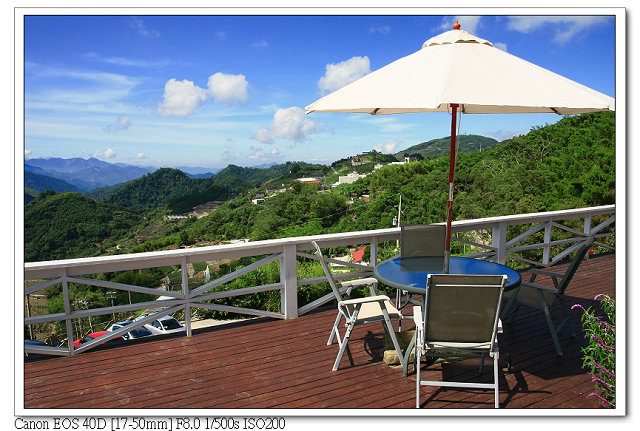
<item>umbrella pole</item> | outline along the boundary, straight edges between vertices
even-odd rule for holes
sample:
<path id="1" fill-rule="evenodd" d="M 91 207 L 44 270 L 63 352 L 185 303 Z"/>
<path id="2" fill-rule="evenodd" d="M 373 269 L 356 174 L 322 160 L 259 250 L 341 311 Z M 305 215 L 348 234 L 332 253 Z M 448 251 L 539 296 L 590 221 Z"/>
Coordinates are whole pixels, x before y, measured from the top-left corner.
<path id="1" fill-rule="evenodd" d="M 450 156 L 449 179 L 449 195 L 447 207 L 447 219 L 446 234 L 445 255 L 443 273 L 449 273 L 449 268 L 451 249 L 451 232 L 452 216 L 453 194 L 453 188 L 456 160 L 456 119 L 458 104 L 451 104 L 452 113 L 451 128 L 451 141 Z"/>

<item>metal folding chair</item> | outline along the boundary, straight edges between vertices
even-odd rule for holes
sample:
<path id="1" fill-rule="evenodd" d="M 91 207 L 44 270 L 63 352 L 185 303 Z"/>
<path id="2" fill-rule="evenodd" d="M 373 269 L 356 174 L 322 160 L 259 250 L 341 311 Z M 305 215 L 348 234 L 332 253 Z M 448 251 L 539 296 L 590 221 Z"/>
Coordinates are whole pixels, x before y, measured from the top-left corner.
<path id="1" fill-rule="evenodd" d="M 399 356 L 402 357 L 402 351 L 394 330 L 391 319 L 401 319 L 402 315 L 393 305 L 387 295 L 377 295 L 377 280 L 373 278 L 364 278 L 342 282 L 338 282 L 334 279 L 320 248 L 314 240 L 313 245 L 320 262 L 337 301 L 338 313 L 329 338 L 327 345 L 331 345 L 336 337 L 339 347 L 339 351 L 332 370 L 337 371 L 348 344 L 349 339 L 354 328 L 357 325 L 375 322 L 382 322 L 385 330 L 389 335 Z M 350 295 L 354 287 L 368 285 L 372 296 L 351 299 Z M 344 317 L 346 330 L 341 338 L 339 324 Z"/>
<path id="2" fill-rule="evenodd" d="M 558 336 L 565 325 L 569 326 L 571 336 L 576 337 L 575 329 L 570 318 L 569 307 L 564 301 L 566 290 L 571 280 L 588 252 L 589 248 L 595 239 L 590 237 L 582 245 L 564 273 L 533 268 L 529 271 L 532 275 L 529 281 L 523 281 L 517 289 L 505 293 L 506 305 L 503 312 L 503 320 L 509 322 L 513 320 L 521 305 L 525 305 L 534 308 L 543 312 L 554 344 L 558 355 L 563 357 L 563 353 Z M 551 309 L 557 303 L 562 309 L 564 318 L 558 325 L 554 324 L 551 315 Z M 534 282 L 538 275 L 550 277 L 553 283 L 553 287 Z"/>
<path id="3" fill-rule="evenodd" d="M 499 312 L 506 276 L 496 275 L 473 275 L 429 274 L 427 283 L 424 309 L 414 307 L 414 320 L 416 327 L 416 408 L 420 408 L 420 386 L 436 386 L 462 388 L 494 389 L 495 408 L 499 408 L 499 365 L 498 332 L 500 327 Z M 434 381 L 421 379 L 420 361 L 422 355 L 439 358 L 454 357 L 481 357 L 480 373 L 487 353 L 493 360 L 493 383 L 481 383 L 461 381 Z"/>

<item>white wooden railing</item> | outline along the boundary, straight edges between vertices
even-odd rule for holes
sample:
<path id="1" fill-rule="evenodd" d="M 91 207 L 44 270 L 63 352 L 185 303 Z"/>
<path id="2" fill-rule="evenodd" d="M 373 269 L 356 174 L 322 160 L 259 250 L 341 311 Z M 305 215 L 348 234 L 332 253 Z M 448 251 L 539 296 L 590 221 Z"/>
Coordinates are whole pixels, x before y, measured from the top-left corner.
<path id="1" fill-rule="evenodd" d="M 333 247 L 370 245 L 371 259 L 367 265 L 335 260 L 336 264 L 347 266 L 355 270 L 335 277 L 341 279 L 371 275 L 378 260 L 379 243 L 400 239 L 400 228 L 385 229 L 290 238 L 186 249 L 28 263 L 24 264 L 24 280 L 38 282 L 24 289 L 25 297 L 57 284 L 61 284 L 65 312 L 24 318 L 25 325 L 65 321 L 69 348 L 29 347 L 26 352 L 65 355 L 73 355 L 96 346 L 162 316 L 184 310 L 186 334 L 191 335 L 191 309 L 197 308 L 249 315 L 286 319 L 294 319 L 332 300 L 331 293 L 308 304 L 298 304 L 298 287 L 325 282 L 326 278 L 298 279 L 297 258 L 316 259 L 310 252 L 312 239 L 324 248 Z M 503 263 L 520 261 L 528 265 L 551 266 L 572 252 L 588 237 L 596 237 L 595 245 L 614 251 L 615 247 L 604 242 L 605 237 L 615 237 L 615 205 L 597 207 L 459 221 L 452 224 L 453 239 L 466 249 L 464 255 Z M 164 297 L 160 300 L 86 310 L 72 310 L 69 293 L 69 282 Z M 86 277 L 87 275 L 166 266 L 181 266 L 182 290 L 178 292 L 104 281 Z M 149 309 L 161 309 L 133 324 L 75 348 L 73 346 L 73 320 L 94 316 L 137 311 Z M 260 260 L 222 277 L 193 288 L 189 287 L 187 264 L 259 256 L 267 256 Z M 210 292 L 215 288 L 276 261 L 280 262 L 280 281 L 276 283 L 231 290 Z M 208 301 L 258 293 L 268 291 L 280 291 L 280 312 L 244 308 L 213 303 Z M 522 251 L 543 250 L 539 262 L 521 256 Z M 512 238 L 507 238 L 511 226 L 520 226 L 521 233 Z M 552 240 L 558 230 L 564 232 L 562 239 Z M 583 229 L 574 228 L 577 222 Z M 592 227 L 594 218 L 599 222 Z"/>

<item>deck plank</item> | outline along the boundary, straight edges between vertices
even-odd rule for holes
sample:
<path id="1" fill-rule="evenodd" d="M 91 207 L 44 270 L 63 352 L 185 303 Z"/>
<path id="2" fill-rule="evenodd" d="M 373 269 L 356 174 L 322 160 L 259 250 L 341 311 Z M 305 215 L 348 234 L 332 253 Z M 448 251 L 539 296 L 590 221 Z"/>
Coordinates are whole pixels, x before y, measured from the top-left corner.
<path id="1" fill-rule="evenodd" d="M 173 409 L 406 409 L 415 407 L 415 373 L 412 366 L 408 377 L 402 377 L 402 368 L 386 366 L 382 361 L 383 330 L 380 323 L 356 327 L 338 372 L 330 371 L 338 348 L 326 345 L 336 308 L 327 307 L 294 320 L 257 319 L 209 328 L 195 330 L 192 337 L 179 336 L 157 337 L 117 347 L 96 349 L 73 357 L 60 357 L 26 362 L 24 366 L 24 405 L 25 409 Z M 500 377 L 501 407 L 511 409 L 601 409 L 595 397 L 587 397 L 594 387 L 591 380 L 581 367 L 581 348 L 585 343 L 579 322 L 580 310 L 573 310 L 572 315 L 579 335 L 573 339 L 566 331 L 559 337 L 566 355 L 562 358 L 557 356 L 542 314 L 523 308 L 517 318 L 506 326 L 501 354 L 511 353 L 513 372 L 503 372 Z M 586 307 L 595 305 L 594 297 L 602 292 L 615 298 L 615 254 L 590 258 L 582 264 L 567 292 L 568 305 L 579 303 Z M 421 387 L 421 400 L 424 408 L 493 408 L 493 394 L 489 391 L 459 390 Z M 476 363 L 458 363 L 445 366 L 435 364 L 421 371 L 426 378 L 441 379 L 444 371 L 460 378 L 476 378 Z M 402 329 L 410 329 L 412 325 L 408 321 Z"/>

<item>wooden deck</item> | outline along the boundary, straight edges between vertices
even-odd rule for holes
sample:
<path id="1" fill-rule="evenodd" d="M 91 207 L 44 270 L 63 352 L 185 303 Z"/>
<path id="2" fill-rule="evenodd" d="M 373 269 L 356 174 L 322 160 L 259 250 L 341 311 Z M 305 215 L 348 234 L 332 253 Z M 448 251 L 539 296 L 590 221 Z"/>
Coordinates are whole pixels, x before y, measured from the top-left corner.
<path id="1" fill-rule="evenodd" d="M 259 319 L 198 330 L 191 336 L 155 337 L 120 347 L 99 349 L 75 356 L 28 361 L 24 365 L 24 409 L 33 409 L 267 409 L 271 408 L 292 409 L 409 409 L 415 407 L 415 373 L 411 365 L 408 377 L 403 377 L 401 368 L 387 366 L 381 360 L 383 330 L 380 324 L 356 327 L 338 372 L 331 371 L 338 347 L 325 345 L 336 311 L 329 307 L 290 321 Z M 594 389 L 590 378 L 581 368 L 581 346 L 585 345 L 582 334 L 575 338 L 562 333 L 561 340 L 565 354 L 563 358 L 557 356 L 542 314 L 523 308 L 517 319 L 506 327 L 502 351 L 509 350 L 514 368 L 509 373 L 505 368 L 500 379 L 501 407 L 509 409 L 599 409 L 598 401 L 586 395 Z M 583 263 L 567 291 L 568 304 L 595 305 L 594 296 L 603 292 L 615 298 L 615 254 L 591 258 Z M 494 408 L 492 391 L 468 390 L 450 390 L 422 387 L 422 399 L 424 408 Z M 440 379 L 444 373 L 462 378 L 477 378 L 477 365 L 470 360 L 446 365 L 433 365 L 423 371 L 424 378 Z M 572 310 L 576 328 L 580 328 L 578 310 Z"/>

